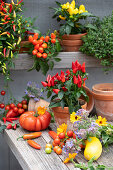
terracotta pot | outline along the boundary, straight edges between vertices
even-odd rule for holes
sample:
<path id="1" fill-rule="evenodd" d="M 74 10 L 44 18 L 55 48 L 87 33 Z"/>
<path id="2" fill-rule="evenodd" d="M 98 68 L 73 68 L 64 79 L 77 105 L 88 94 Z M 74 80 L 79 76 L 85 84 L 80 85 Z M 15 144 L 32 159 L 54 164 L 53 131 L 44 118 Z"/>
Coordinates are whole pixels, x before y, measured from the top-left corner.
<path id="1" fill-rule="evenodd" d="M 62 36 L 62 39 L 59 39 L 59 41 L 63 49 L 63 51 L 70 52 L 74 52 L 79 51 L 80 46 L 84 43 L 83 42 L 81 38 L 87 34 L 88 33 L 82 33 L 84 34 L 66 35 L 66 34 Z"/>
<path id="2" fill-rule="evenodd" d="M 93 91 L 92 93 L 94 97 L 94 101 L 97 114 L 99 117 L 99 115 L 103 117 L 107 117 L 105 118 L 109 121 L 112 121 L 113 119 L 113 83 L 105 83 L 101 84 L 97 84 L 92 87 L 92 91 Z"/>
<path id="3" fill-rule="evenodd" d="M 37 112 L 38 107 L 40 106 L 48 108 L 48 107 L 50 103 L 42 99 L 40 99 L 37 103 L 32 97 L 29 101 L 28 106 L 28 111 L 33 111 Z"/>
<path id="4" fill-rule="evenodd" d="M 64 107 L 64 109 L 63 109 L 60 107 L 56 107 L 52 108 L 52 109 L 54 113 L 55 119 L 55 120 L 58 126 L 59 125 L 63 123 L 64 123 L 68 124 L 69 128 L 71 126 L 72 129 L 72 124 L 70 122 L 70 116 L 69 112 L 68 107 Z M 84 104 L 83 106 L 82 104 L 82 108 L 86 110 L 87 110 L 88 114 L 89 113 L 92 111 L 94 104 L 94 102 L 91 90 L 87 87 L 84 87 L 84 89 L 85 89 L 87 94 L 89 98 L 89 102 Z M 80 99 L 84 99 L 83 95 L 82 97 L 81 95 Z"/>
<path id="5" fill-rule="evenodd" d="M 28 41 L 21 41 L 20 45 L 21 49 L 20 47 L 19 53 L 26 53 L 30 50 L 29 49 L 28 47 L 24 47 L 30 44 L 30 42 Z"/>

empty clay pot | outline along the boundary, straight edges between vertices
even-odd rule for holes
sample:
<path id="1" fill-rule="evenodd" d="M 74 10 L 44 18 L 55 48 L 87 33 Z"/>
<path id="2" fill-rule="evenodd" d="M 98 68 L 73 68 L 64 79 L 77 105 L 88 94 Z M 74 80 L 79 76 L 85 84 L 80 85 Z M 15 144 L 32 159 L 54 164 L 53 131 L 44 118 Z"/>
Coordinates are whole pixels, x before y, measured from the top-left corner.
<path id="1" fill-rule="evenodd" d="M 99 117 L 99 115 L 106 118 L 108 121 L 112 121 L 113 119 L 113 83 L 105 83 L 101 84 L 97 84 L 92 87 L 92 93 L 94 97 L 94 101 L 97 114 Z"/>

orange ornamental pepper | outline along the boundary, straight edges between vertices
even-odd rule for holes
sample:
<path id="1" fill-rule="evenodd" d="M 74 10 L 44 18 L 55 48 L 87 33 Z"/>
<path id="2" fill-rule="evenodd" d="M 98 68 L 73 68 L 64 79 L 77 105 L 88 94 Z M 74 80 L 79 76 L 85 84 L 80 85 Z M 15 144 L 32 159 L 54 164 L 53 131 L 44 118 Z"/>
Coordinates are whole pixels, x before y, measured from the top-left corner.
<path id="1" fill-rule="evenodd" d="M 27 140 L 27 143 L 32 147 L 39 150 L 41 149 L 41 146 L 39 144 L 32 140 Z"/>
<path id="2" fill-rule="evenodd" d="M 41 137 L 42 132 L 33 132 L 35 133 L 25 134 L 21 137 L 17 138 L 17 140 L 21 138 L 25 139 L 24 140 L 38 138 L 40 135 Z"/>
<path id="3" fill-rule="evenodd" d="M 14 24 L 13 27 L 14 33 L 16 28 Z"/>

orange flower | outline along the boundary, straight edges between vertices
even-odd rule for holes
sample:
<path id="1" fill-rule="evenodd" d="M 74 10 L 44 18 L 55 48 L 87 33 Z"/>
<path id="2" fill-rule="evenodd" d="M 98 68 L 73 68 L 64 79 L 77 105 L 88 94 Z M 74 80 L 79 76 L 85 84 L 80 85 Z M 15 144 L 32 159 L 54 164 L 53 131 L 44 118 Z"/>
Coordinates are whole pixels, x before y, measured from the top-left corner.
<path id="1" fill-rule="evenodd" d="M 44 107 L 39 106 L 37 110 L 39 115 L 41 115 L 45 114 L 45 111 L 48 110 Z"/>
<path id="2" fill-rule="evenodd" d="M 67 157 L 64 161 L 64 163 L 68 163 L 71 159 L 74 159 L 77 154 L 78 153 L 71 153 L 73 154 L 69 153 L 69 157 Z"/>

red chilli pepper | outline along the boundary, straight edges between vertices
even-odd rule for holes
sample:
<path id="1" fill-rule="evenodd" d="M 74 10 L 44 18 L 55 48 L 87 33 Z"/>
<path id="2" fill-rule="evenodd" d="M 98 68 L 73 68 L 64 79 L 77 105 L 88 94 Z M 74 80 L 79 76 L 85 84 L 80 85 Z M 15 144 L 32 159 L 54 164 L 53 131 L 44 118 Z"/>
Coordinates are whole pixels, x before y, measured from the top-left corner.
<path id="1" fill-rule="evenodd" d="M 9 13 L 13 12 L 12 11 L 12 5 L 10 3 L 9 9 Z"/>
<path id="2" fill-rule="evenodd" d="M 14 24 L 13 27 L 14 32 L 15 32 L 15 28 L 16 28 Z"/>
<path id="3" fill-rule="evenodd" d="M 7 11 L 2 7 L 1 7 L 3 11 L 3 12 L 7 13 Z"/>
<path id="4" fill-rule="evenodd" d="M 4 125 L 6 123 L 6 119 L 7 118 L 3 117 Z"/>
<path id="5" fill-rule="evenodd" d="M 10 118 L 6 118 L 6 122 L 7 121 L 11 123 L 13 123 L 11 119 L 10 121 Z"/>
<path id="6" fill-rule="evenodd" d="M 8 129 L 12 129 L 12 125 L 10 124 L 8 124 L 6 128 Z"/>
<path id="7" fill-rule="evenodd" d="M 23 0 L 22 0 L 17 3 L 19 5 Z"/>
<path id="8" fill-rule="evenodd" d="M 4 26 L 6 24 L 10 21 L 5 21 L 7 22 L 3 23 Z"/>
<path id="9" fill-rule="evenodd" d="M 7 118 L 12 121 L 20 119 L 18 118 Z"/>
<path id="10" fill-rule="evenodd" d="M 17 125 L 16 123 L 13 127 L 14 131 L 15 129 L 16 131 Z"/>
<path id="11" fill-rule="evenodd" d="M 6 55 L 6 48 L 4 48 L 3 50 L 4 58 Z"/>

